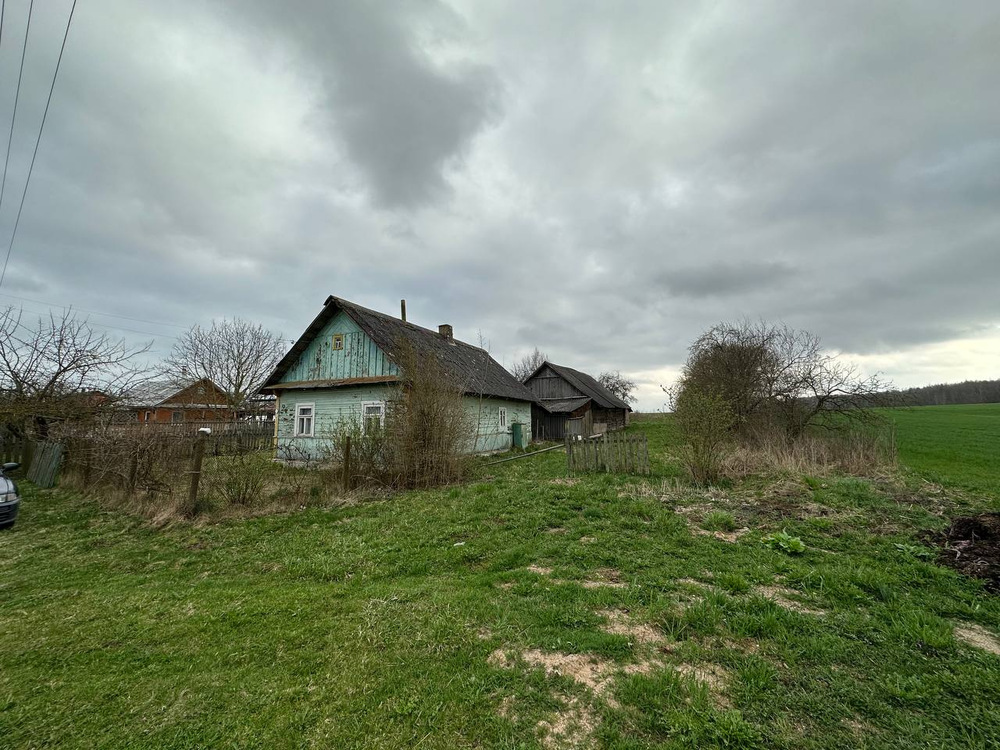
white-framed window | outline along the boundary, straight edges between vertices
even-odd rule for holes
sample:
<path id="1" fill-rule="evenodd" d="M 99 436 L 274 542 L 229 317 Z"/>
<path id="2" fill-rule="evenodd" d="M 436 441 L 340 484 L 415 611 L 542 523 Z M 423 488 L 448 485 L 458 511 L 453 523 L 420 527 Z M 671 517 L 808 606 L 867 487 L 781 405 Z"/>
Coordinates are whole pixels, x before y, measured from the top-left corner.
<path id="1" fill-rule="evenodd" d="M 385 414 L 385 402 L 381 401 L 367 401 L 362 403 L 362 426 L 364 434 L 384 428 Z"/>
<path id="2" fill-rule="evenodd" d="M 507 411 L 506 407 L 500 407 L 498 411 L 498 424 L 500 429 L 506 429 L 508 425 L 507 415 Z"/>
<path id="3" fill-rule="evenodd" d="M 295 431 L 294 433 L 296 437 L 312 437 L 314 434 L 314 403 L 295 404 Z"/>
<path id="4" fill-rule="evenodd" d="M 344 350 L 344 334 L 334 334 L 332 338 L 332 350 Z"/>
<path id="5" fill-rule="evenodd" d="M 151 419 L 151 411 L 145 411 L 144 416 L 144 421 L 148 423 Z"/>

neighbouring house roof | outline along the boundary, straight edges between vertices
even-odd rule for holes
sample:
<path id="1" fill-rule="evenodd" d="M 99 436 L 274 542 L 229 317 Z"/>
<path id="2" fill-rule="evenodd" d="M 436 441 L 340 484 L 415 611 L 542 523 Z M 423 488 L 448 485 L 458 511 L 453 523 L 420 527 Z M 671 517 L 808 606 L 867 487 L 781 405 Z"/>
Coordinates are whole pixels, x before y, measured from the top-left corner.
<path id="1" fill-rule="evenodd" d="M 529 381 L 539 373 L 543 368 L 548 367 L 583 393 L 593 399 L 595 403 L 604 408 L 611 409 L 623 409 L 631 411 L 631 407 L 623 400 L 612 393 L 596 379 L 587 374 L 569 367 L 557 365 L 547 361 L 542 363 L 525 381 Z"/>
<path id="2" fill-rule="evenodd" d="M 224 395 L 218 387 L 210 380 L 206 379 L 193 379 L 182 381 L 167 380 L 155 381 L 149 381 L 136 387 L 123 402 L 125 406 L 132 408 L 177 407 L 192 408 L 205 408 L 224 409 L 229 407 L 219 398 Z M 200 383 L 204 384 L 203 393 L 211 393 L 213 398 L 206 398 L 202 401 L 193 402 L 190 398 L 185 397 L 184 392 Z"/>
<path id="3" fill-rule="evenodd" d="M 571 413 L 592 400 L 592 398 L 588 396 L 565 399 L 542 399 L 538 400 L 538 404 L 547 411 L 554 414 Z"/>
<path id="4" fill-rule="evenodd" d="M 281 361 L 262 388 L 266 390 L 282 388 L 282 378 L 293 367 L 312 341 L 338 312 L 344 311 L 396 365 L 400 366 L 401 348 L 409 346 L 419 358 L 433 358 L 466 394 L 470 394 L 533 402 L 537 399 L 532 392 L 509 373 L 484 350 L 456 339 L 448 339 L 437 332 L 380 312 L 374 311 L 338 297 L 330 296 L 321 311 Z M 345 385 L 347 381 L 314 382 L 309 387 Z"/>

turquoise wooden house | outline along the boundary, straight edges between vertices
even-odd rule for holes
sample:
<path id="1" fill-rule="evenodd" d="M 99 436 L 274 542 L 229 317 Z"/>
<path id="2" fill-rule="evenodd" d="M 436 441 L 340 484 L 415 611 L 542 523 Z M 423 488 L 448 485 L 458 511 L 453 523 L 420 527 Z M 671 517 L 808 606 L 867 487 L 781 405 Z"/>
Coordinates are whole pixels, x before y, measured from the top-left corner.
<path id="1" fill-rule="evenodd" d="M 483 349 L 454 339 L 451 325 L 442 325 L 436 332 L 331 295 L 320 312 L 276 368 L 261 390 L 276 395 L 276 446 L 278 458 L 286 460 L 320 460 L 327 454 L 330 434 L 345 421 L 364 430 L 384 426 L 387 403 L 397 391 L 395 387 L 405 376 L 399 365 L 401 347 L 408 347 L 420 362 L 432 357 L 463 391 L 466 410 L 475 429 L 470 451 L 481 453 L 511 449 L 515 424 L 520 424 L 525 438 L 530 440 L 533 393 L 513 377 Z"/>

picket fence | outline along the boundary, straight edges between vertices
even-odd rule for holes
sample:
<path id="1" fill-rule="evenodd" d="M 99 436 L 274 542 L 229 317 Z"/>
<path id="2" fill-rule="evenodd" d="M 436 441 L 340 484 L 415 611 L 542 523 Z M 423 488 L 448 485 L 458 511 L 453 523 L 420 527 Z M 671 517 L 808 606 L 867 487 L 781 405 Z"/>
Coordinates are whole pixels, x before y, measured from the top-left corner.
<path id="1" fill-rule="evenodd" d="M 618 432 L 601 435 L 581 440 L 568 437 L 565 442 L 568 470 L 572 472 L 601 471 L 615 473 L 650 474 L 647 436 L 645 434 L 623 433 Z"/>

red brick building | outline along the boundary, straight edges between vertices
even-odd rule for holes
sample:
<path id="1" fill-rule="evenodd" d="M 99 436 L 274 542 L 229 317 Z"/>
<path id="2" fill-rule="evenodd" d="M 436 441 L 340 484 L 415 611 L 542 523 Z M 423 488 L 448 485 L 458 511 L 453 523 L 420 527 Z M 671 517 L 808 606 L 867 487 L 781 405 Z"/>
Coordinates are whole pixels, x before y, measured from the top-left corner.
<path id="1" fill-rule="evenodd" d="M 192 421 L 222 421 L 235 419 L 235 412 L 225 404 L 227 399 L 226 393 L 207 378 L 184 383 L 162 381 L 150 382 L 137 391 L 130 400 L 129 409 L 135 416 L 135 421 L 157 423 L 180 423 Z"/>

